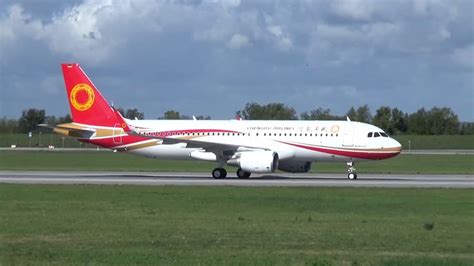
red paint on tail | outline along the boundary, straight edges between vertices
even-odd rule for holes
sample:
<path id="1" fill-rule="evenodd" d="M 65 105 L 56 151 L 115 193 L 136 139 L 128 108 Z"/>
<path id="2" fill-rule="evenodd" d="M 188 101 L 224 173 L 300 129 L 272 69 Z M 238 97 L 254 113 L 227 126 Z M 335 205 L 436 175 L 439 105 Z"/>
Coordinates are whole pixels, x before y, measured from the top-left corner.
<path id="1" fill-rule="evenodd" d="M 118 111 L 114 110 L 108 103 L 82 69 L 79 64 L 61 64 L 67 93 L 68 100 L 70 105 L 71 115 L 74 122 L 84 124 L 95 126 L 117 127 L 121 127 L 127 130 L 129 129 L 123 118 Z"/>

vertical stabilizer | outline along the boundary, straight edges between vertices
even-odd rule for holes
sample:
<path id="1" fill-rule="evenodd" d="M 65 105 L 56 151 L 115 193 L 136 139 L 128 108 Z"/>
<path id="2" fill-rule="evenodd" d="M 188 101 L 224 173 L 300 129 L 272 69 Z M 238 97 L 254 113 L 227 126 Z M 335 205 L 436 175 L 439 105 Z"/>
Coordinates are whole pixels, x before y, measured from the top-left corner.
<path id="1" fill-rule="evenodd" d="M 123 127 L 124 121 L 108 103 L 82 69 L 79 64 L 61 64 L 62 69 L 72 118 L 73 122 L 95 126 L 118 127 Z"/>

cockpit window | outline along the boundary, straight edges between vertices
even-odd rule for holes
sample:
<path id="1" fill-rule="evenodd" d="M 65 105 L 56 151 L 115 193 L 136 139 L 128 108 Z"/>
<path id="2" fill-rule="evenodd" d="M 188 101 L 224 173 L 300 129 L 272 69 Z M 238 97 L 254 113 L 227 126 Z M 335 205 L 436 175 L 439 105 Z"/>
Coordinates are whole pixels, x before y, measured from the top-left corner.
<path id="1" fill-rule="evenodd" d="M 380 135 L 384 137 L 388 137 L 388 135 L 386 133 L 382 132 L 380 132 Z"/>
<path id="2" fill-rule="evenodd" d="M 374 137 L 380 137 L 380 134 L 377 132 L 375 132 L 374 135 Z"/>
<path id="3" fill-rule="evenodd" d="M 371 138 L 373 133 L 371 132 L 369 132 L 367 136 L 367 137 Z"/>

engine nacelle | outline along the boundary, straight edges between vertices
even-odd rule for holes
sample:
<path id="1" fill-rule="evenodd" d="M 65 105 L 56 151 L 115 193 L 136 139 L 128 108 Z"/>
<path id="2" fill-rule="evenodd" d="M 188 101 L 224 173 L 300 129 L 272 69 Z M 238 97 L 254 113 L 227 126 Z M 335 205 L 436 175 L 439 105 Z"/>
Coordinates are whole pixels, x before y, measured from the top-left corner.
<path id="1" fill-rule="evenodd" d="M 249 151 L 240 153 L 238 157 L 234 159 L 230 159 L 227 163 L 231 165 L 239 167 L 243 170 L 252 173 L 272 173 L 278 168 L 278 164 L 279 158 L 277 153 L 270 151 Z"/>
<path id="2" fill-rule="evenodd" d="M 287 161 L 280 161 L 278 167 L 278 169 L 285 172 L 296 173 L 308 173 L 311 168 L 311 162 L 297 161 L 285 160 Z"/>

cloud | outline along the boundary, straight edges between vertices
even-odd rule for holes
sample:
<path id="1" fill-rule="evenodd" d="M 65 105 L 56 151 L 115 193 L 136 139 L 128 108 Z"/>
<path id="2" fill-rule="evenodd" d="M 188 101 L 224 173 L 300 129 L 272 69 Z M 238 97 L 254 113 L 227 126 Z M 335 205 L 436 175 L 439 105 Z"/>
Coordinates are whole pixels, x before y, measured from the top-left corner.
<path id="1" fill-rule="evenodd" d="M 228 47 L 232 49 L 238 49 L 249 45 L 249 41 L 247 37 L 243 35 L 239 34 L 234 34 L 231 38 L 227 44 Z"/>
<path id="2" fill-rule="evenodd" d="M 43 24 L 37 20 L 32 20 L 31 16 L 24 13 L 24 9 L 20 6 L 16 5 L 13 5 L 7 8 L 6 16 L 0 17 L 0 32 L 2 39 L 0 43 L 0 47 L 3 46 L 3 49 L 11 49 L 15 42 L 17 42 L 20 38 L 28 36 L 33 39 L 39 39 L 41 35 Z"/>
<path id="3" fill-rule="evenodd" d="M 374 10 L 374 5 L 373 1 L 369 0 L 336 0 L 330 2 L 332 8 L 334 13 L 342 17 L 357 20 L 368 20 L 372 17 Z"/>
<path id="4" fill-rule="evenodd" d="M 175 108 L 182 112 L 208 114 L 216 118 L 232 117 L 235 111 L 251 101 L 270 101 L 287 102 L 305 110 L 328 104 L 331 109 L 344 114 L 349 104 L 390 105 L 411 111 L 422 105 L 442 104 L 449 98 L 462 119 L 473 120 L 472 104 L 472 82 L 474 43 L 474 23 L 471 12 L 474 7 L 473 1 L 430 1 L 426 0 L 398 1 L 353 0 L 280 2 L 276 1 L 168 1 L 148 0 L 94 1 L 90 0 L 44 1 L 40 6 L 31 2 L 4 0 L 0 14 L 1 115 L 16 116 L 23 107 L 37 102 L 60 116 L 68 109 L 49 98 L 38 98 L 35 89 L 47 95 L 64 94 L 58 64 L 67 60 L 80 62 L 95 82 L 111 100 L 140 108 L 150 117 L 158 117 L 167 109 Z M 202 104 L 216 97 L 221 101 L 212 105 Z M 403 98 L 409 94 L 410 100 Z"/>

